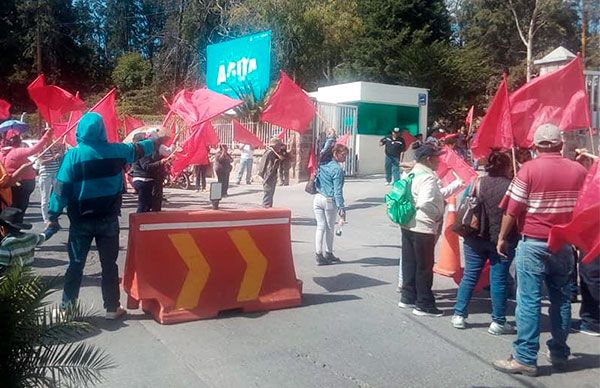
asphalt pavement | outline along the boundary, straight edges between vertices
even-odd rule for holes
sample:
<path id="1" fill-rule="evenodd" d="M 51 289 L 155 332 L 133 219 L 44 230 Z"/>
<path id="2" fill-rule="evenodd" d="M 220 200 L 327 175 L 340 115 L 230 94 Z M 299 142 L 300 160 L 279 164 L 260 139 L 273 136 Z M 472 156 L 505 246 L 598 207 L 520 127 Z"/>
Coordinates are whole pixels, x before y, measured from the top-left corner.
<path id="1" fill-rule="evenodd" d="M 573 353 L 566 373 L 554 372 L 545 358 L 545 342 L 549 337 L 548 303 L 544 300 L 540 356 L 540 376 L 536 378 L 506 375 L 493 369 L 490 362 L 509 356 L 514 335 L 492 336 L 487 333 L 491 307 L 487 291 L 475 295 L 470 307 L 469 329 L 455 330 L 450 323 L 457 285 L 451 279 L 435 275 L 434 288 L 439 306 L 446 314 L 440 318 L 416 317 L 409 310 L 398 309 L 397 279 L 400 250 L 400 230 L 386 218 L 383 195 L 388 191 L 380 177 L 347 179 L 345 190 L 349 222 L 344 228 L 342 236 L 335 239 L 335 253 L 344 261 L 339 265 L 316 267 L 314 260 L 314 239 L 315 223 L 312 213 L 312 197 L 305 193 L 302 185 L 278 187 L 275 196 L 275 206 L 292 208 L 292 246 L 297 277 L 303 281 L 302 307 L 258 313 L 224 312 L 218 318 L 172 325 L 161 325 L 140 310 L 131 310 L 124 320 L 113 322 L 103 320 L 100 287 L 100 265 L 95 247 L 89 255 L 80 296 L 82 302 L 98 314 L 90 320 L 98 327 L 84 339 L 106 350 L 119 367 L 106 371 L 103 387 L 460 387 L 598 387 L 600 383 L 600 339 L 577 333 L 570 335 L 568 342 Z M 37 273 L 55 281 L 57 292 L 51 295 L 52 300 L 59 300 L 62 279 L 68 262 L 66 247 L 66 228 L 41 247 L 34 266 Z M 211 208 L 206 193 L 167 189 L 165 210 L 174 210 Z M 232 185 L 229 196 L 221 204 L 222 208 L 256 207 L 261 201 L 261 185 Z M 136 197 L 129 193 L 124 200 L 119 261 L 121 273 L 125 261 L 128 231 L 126 214 L 135 210 Z M 26 219 L 42 230 L 37 191 Z M 573 306 L 573 316 L 578 317 L 579 303 Z M 512 321 L 515 304 L 511 300 L 509 307 Z M 68 226 L 64 216 L 60 223 Z M 127 303 L 122 292 L 122 304 Z"/>

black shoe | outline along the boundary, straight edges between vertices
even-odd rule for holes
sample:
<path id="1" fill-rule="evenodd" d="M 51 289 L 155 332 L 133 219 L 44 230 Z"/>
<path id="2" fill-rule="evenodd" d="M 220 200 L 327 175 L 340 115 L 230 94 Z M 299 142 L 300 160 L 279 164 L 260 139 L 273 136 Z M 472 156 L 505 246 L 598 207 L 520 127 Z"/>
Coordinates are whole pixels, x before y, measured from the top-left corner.
<path id="1" fill-rule="evenodd" d="M 316 255 L 316 263 L 318 266 L 329 265 L 331 264 L 331 262 L 325 258 L 322 254 L 318 253 Z"/>
<path id="2" fill-rule="evenodd" d="M 435 307 L 423 308 L 419 307 L 415 307 L 412 312 L 414 315 L 419 316 L 439 317 L 443 316 L 443 311 L 438 309 Z"/>
<path id="3" fill-rule="evenodd" d="M 333 255 L 334 254 L 329 252 L 325 254 L 325 259 L 331 262 L 332 263 L 341 263 L 342 261 L 337 257 Z"/>

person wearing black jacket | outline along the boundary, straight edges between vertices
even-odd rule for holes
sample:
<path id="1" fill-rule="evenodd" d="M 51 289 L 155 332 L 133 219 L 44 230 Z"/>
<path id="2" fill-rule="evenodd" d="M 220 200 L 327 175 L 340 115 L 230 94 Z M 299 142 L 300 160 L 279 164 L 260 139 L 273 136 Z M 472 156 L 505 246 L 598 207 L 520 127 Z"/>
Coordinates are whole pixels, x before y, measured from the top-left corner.
<path id="1" fill-rule="evenodd" d="M 135 162 L 132 166 L 130 173 L 133 178 L 132 182 L 133 186 L 138 193 L 138 204 L 137 213 L 141 213 L 153 211 L 161 211 L 162 207 L 162 200 L 163 186 L 165 175 L 165 171 L 164 166 L 168 160 L 161 157 L 158 151 L 156 151 L 149 156 L 144 157 Z"/>
<path id="2" fill-rule="evenodd" d="M 221 184 L 222 190 L 222 197 L 228 197 L 228 191 L 230 174 L 232 170 L 232 165 L 233 159 L 228 152 L 228 148 L 226 144 L 221 144 L 218 152 L 215 156 L 215 172 L 217 176 L 218 180 Z"/>
<path id="3" fill-rule="evenodd" d="M 400 179 L 400 161 L 402 153 L 405 151 L 405 144 L 401 134 L 402 131 L 407 129 L 394 128 L 391 132 L 390 136 L 380 139 L 380 146 L 385 146 L 385 163 L 386 185 L 390 185 Z"/>

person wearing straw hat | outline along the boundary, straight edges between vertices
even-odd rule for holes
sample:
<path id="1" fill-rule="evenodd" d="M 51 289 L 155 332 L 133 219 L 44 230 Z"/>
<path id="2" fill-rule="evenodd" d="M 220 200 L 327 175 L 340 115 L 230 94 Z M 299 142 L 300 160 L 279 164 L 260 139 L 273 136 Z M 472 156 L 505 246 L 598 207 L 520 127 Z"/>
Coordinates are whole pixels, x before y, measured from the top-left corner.
<path id="1" fill-rule="evenodd" d="M 0 245 L 0 274 L 8 267 L 12 265 L 31 265 L 34 260 L 34 251 L 36 247 L 44 242 L 54 235 L 58 229 L 54 227 L 50 227 L 38 234 L 21 232 L 24 230 L 28 230 L 32 228 L 31 224 L 22 223 L 22 211 L 16 208 L 6 207 L 0 213 L 0 234 L 1 238 Z"/>
<path id="2" fill-rule="evenodd" d="M 135 144 L 117 143 L 108 143 L 104 123 L 101 115 L 89 111 L 81 117 L 76 130 L 77 146 L 67 151 L 58 172 L 51 198 L 49 210 L 51 227 L 58 227 L 58 219 L 66 206 L 70 223 L 68 244 L 69 265 L 66 272 L 61 308 L 65 309 L 76 304 L 83 275 L 83 271 L 92 240 L 96 242 L 102 269 L 102 294 L 106 311 L 105 319 L 116 319 L 127 312 L 119 304 L 119 282 L 117 260 L 119 249 L 119 224 L 123 187 L 123 172 L 125 165 L 130 164 L 157 151 L 162 139 L 152 140 L 143 140 Z"/>
<path id="3" fill-rule="evenodd" d="M 284 158 L 281 154 L 281 150 L 284 145 L 280 139 L 276 138 L 272 138 L 261 160 L 258 174 L 263 180 L 263 188 L 264 192 L 262 204 L 264 208 L 269 208 L 273 206 L 273 199 L 278 178 L 278 174 L 281 162 Z"/>

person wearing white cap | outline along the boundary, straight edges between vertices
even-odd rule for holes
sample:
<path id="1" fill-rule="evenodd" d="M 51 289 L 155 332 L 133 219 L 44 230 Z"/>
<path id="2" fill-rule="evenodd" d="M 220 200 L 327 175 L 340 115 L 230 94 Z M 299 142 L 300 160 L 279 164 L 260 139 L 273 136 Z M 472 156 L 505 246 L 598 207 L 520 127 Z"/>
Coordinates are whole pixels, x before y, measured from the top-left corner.
<path id="1" fill-rule="evenodd" d="M 513 344 L 513 354 L 506 360 L 500 360 L 492 363 L 496 369 L 506 373 L 537 376 L 537 361 L 539 348 L 542 292 L 544 282 L 547 287 L 550 303 L 551 339 L 546 343 L 548 348 L 547 355 L 549 361 L 555 369 L 562 370 L 566 367 L 570 349 L 566 343 L 571 323 L 571 303 L 570 296 L 571 274 L 574 269 L 574 259 L 571 247 L 566 245 L 556 253 L 550 252 L 546 244 L 552 225 L 565 224 L 571 220 L 574 207 L 586 175 L 586 170 L 581 165 L 562 156 L 561 151 L 563 144 L 559 127 L 552 124 L 543 124 L 536 129 L 533 140 L 538 157 L 524 164 L 511 183 L 500 205 L 504 212 L 496 250 L 501 255 L 506 255 L 508 247 L 508 234 L 516 224 L 520 236 L 515 255 L 515 262 L 518 284 L 516 317 L 517 337 Z"/>

